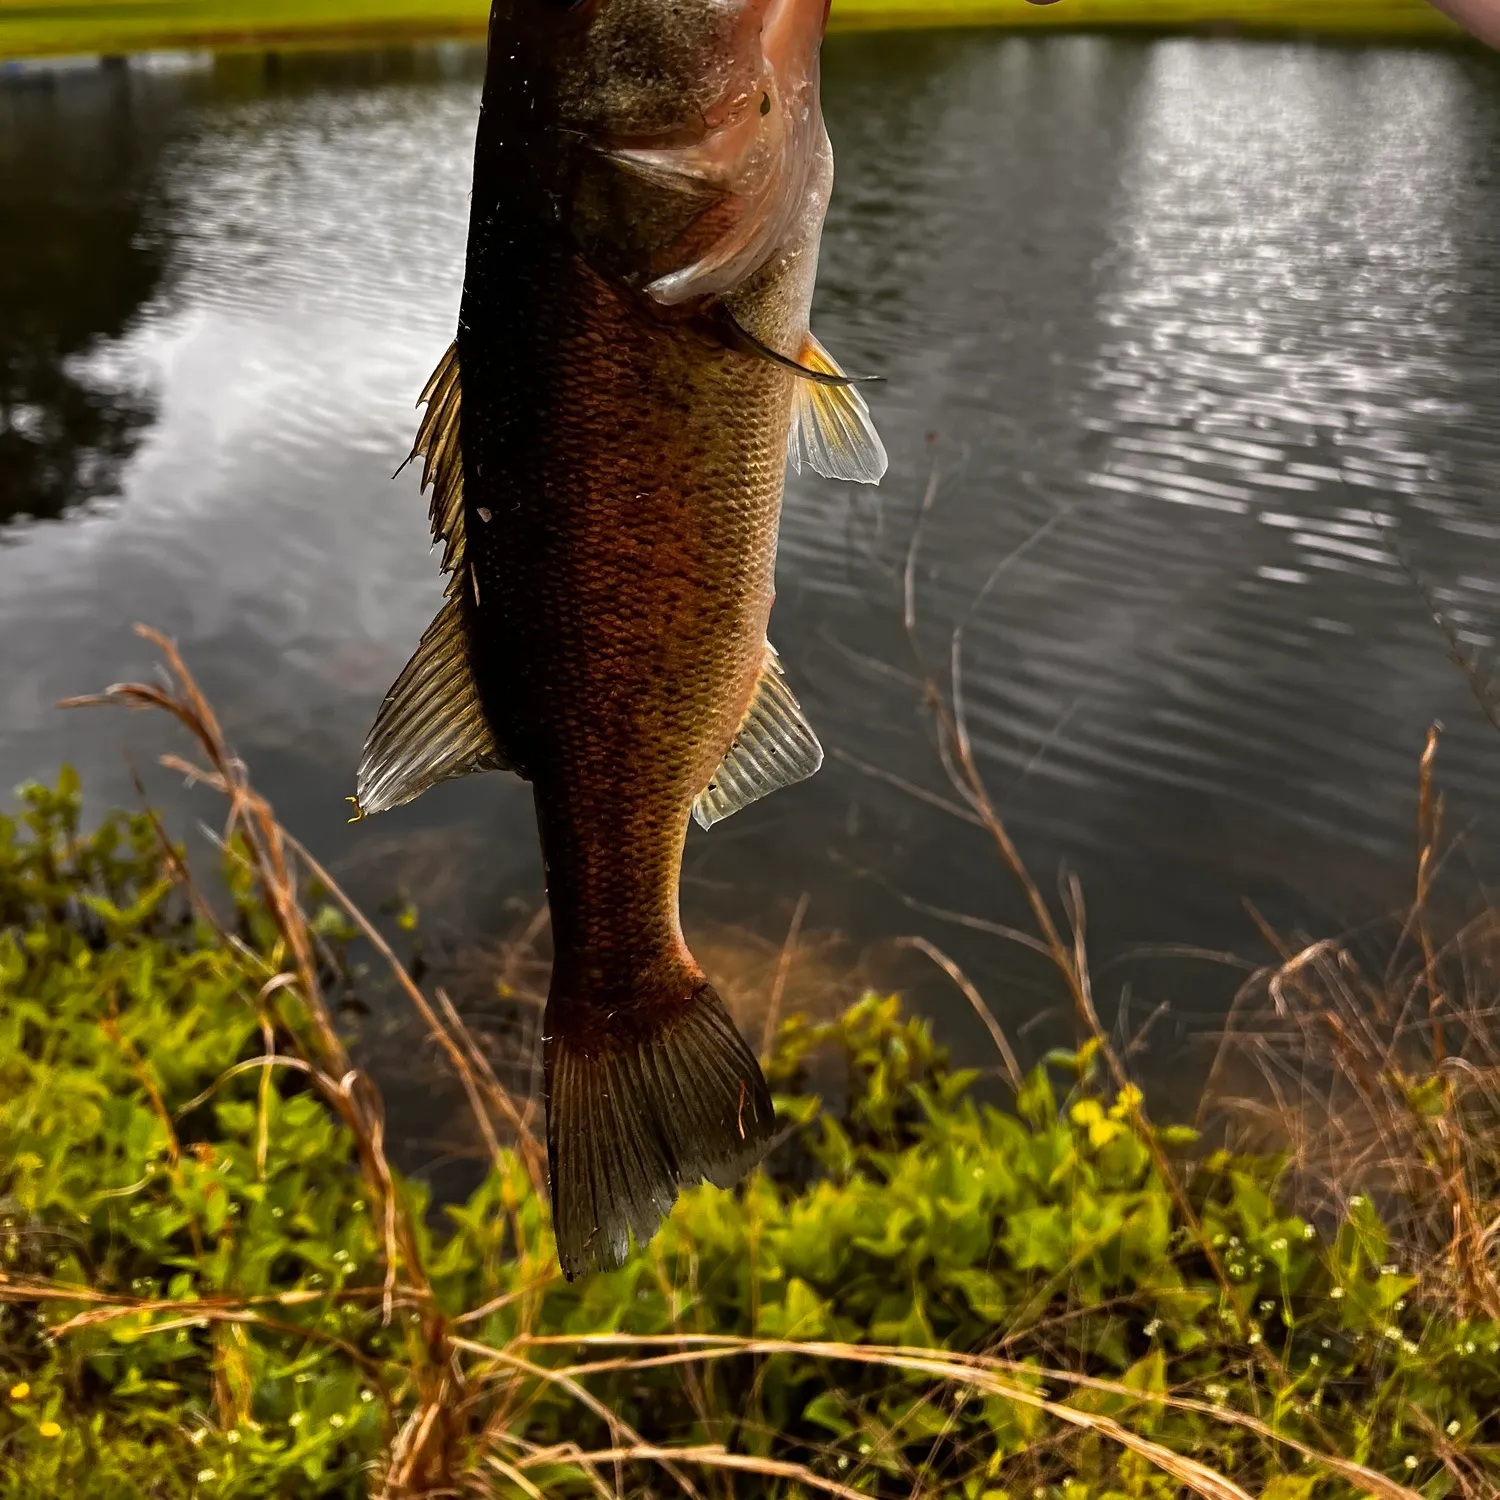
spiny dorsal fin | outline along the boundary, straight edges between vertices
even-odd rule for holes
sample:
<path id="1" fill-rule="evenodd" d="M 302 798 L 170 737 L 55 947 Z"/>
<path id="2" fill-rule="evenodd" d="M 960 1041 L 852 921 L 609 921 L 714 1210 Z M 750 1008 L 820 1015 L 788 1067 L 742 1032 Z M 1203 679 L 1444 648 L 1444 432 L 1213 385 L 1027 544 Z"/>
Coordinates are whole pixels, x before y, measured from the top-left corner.
<path id="1" fill-rule="evenodd" d="M 765 662 L 747 712 L 726 757 L 706 789 L 694 800 L 693 817 L 706 829 L 778 788 L 794 785 L 814 774 L 823 762 L 823 751 L 785 680 L 777 654 L 767 642 Z"/>
<path id="2" fill-rule="evenodd" d="M 795 393 L 789 460 L 799 474 L 804 460 L 821 476 L 861 483 L 878 484 L 888 468 L 888 457 L 862 393 L 853 385 L 831 385 L 799 380 Z M 842 375 L 839 365 L 810 331 L 798 362 L 807 369 L 830 375 Z"/>
<path id="3" fill-rule="evenodd" d="M 372 815 L 409 802 L 438 782 L 478 771 L 508 768 L 484 716 L 465 648 L 459 599 L 449 597 L 426 632 L 417 651 L 387 695 L 366 742 L 358 772 L 356 806 L 360 816 Z"/>
<path id="4" fill-rule="evenodd" d="M 465 553 L 463 464 L 460 446 L 461 381 L 456 340 L 446 351 L 417 401 L 427 406 L 408 462 L 420 456 L 424 459 L 420 488 L 433 487 L 430 512 L 434 542 L 444 542 L 442 570 L 456 575 L 463 566 Z M 461 587 L 461 579 L 455 578 L 449 594 Z"/>

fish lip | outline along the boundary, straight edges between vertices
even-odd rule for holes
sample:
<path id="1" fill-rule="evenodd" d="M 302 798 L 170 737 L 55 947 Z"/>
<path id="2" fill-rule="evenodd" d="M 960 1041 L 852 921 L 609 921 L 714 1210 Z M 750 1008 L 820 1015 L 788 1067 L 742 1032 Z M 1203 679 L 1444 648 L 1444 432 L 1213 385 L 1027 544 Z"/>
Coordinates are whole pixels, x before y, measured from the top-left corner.
<path id="1" fill-rule="evenodd" d="M 595 149 L 606 155 L 627 157 L 634 153 L 692 151 L 705 145 L 718 133 L 742 123 L 770 81 L 762 75 L 748 88 L 741 83 L 732 82 L 721 97 L 692 123 L 670 127 L 655 132 L 616 133 L 594 142 Z"/>
<path id="2" fill-rule="evenodd" d="M 719 127 L 711 122 L 706 113 L 697 124 L 689 126 L 680 126 L 656 132 L 630 134 L 619 133 L 591 142 L 594 149 L 605 155 L 626 155 L 637 152 L 687 150 L 703 145 Z"/>
<path id="3" fill-rule="evenodd" d="M 814 0 L 770 0 L 761 28 L 762 53 L 771 71 L 784 85 L 791 81 L 782 76 L 788 64 L 810 69 L 825 36 L 831 7 L 825 2 L 822 20 L 809 38 L 805 57 L 795 57 L 797 46 L 803 42 L 803 33 L 798 29 L 802 13 Z M 804 85 L 807 78 L 799 78 L 793 83 L 794 88 Z"/>

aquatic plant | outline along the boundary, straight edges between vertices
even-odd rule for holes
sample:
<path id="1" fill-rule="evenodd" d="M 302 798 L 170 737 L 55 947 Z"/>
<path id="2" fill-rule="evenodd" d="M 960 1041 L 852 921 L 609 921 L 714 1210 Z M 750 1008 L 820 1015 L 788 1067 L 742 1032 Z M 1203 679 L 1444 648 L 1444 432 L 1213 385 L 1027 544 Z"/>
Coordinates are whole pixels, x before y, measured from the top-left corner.
<path id="1" fill-rule="evenodd" d="M 1500 1324 L 1394 1239 L 1369 1195 L 1347 1196 L 1323 1230 L 1288 1210 L 1282 1157 L 1200 1151 L 1190 1130 L 1152 1125 L 1143 1097 L 1100 1037 L 1019 1075 L 1010 1107 L 988 1103 L 895 999 L 872 995 L 834 1021 L 786 1020 L 769 1064 L 785 1138 L 768 1166 L 737 1193 L 689 1192 L 660 1238 L 616 1272 L 569 1285 L 557 1277 L 528 1111 L 505 1092 L 454 1012 L 428 999 L 254 791 L 177 656 L 162 641 L 176 684 L 115 691 L 174 713 L 197 738 L 205 763 L 173 762 L 229 797 L 222 880 L 203 888 L 150 814 L 116 815 L 81 833 L 77 780 L 28 790 L 0 830 L 0 1496 L 537 1495 L 687 1494 L 1047 1496 L 1166 1495 L 1492 1495 L 1500 1481 Z M 467 1201 L 441 1206 L 389 1166 L 382 1104 L 335 1028 L 328 999 L 351 981 L 350 943 L 379 943 L 467 1096 L 489 1172 Z M 838 1082 L 839 1108 L 819 1102 L 819 1079 Z M 1059 941 L 1083 974 L 1082 944 Z"/>

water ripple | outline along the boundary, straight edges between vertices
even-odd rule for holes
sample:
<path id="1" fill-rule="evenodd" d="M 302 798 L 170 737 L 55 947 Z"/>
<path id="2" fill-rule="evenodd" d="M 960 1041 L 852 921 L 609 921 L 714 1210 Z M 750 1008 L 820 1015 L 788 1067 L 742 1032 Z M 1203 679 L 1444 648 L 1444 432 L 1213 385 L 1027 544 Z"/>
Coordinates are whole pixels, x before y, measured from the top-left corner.
<path id="1" fill-rule="evenodd" d="M 1416 572 L 1462 643 L 1485 654 L 1500 630 L 1500 69 L 1465 51 L 936 33 L 836 39 L 827 52 L 828 102 L 840 171 L 815 319 L 819 333 L 848 367 L 888 378 L 873 397 L 894 469 L 878 494 L 800 478 L 789 489 L 773 634 L 810 717 L 828 746 L 930 786 L 939 779 L 900 621 L 900 576 L 929 473 L 941 474 L 916 561 L 922 652 L 946 674 L 950 631 L 965 622 L 962 688 L 980 758 L 1037 867 L 1083 864 L 1102 939 L 1239 943 L 1239 896 L 1295 891 L 1294 919 L 1340 890 L 1403 889 L 1418 752 L 1431 719 L 1448 724 L 1442 766 L 1459 817 L 1493 830 L 1497 750 L 1431 622 Z M 56 426 L 48 392 L 81 408 L 145 390 L 137 415 L 102 429 L 47 512 L 69 519 L 10 528 L 0 552 L 0 781 L 46 773 L 71 754 L 106 796 L 131 796 L 109 736 L 85 741 L 47 705 L 146 665 L 126 626 L 143 615 L 176 633 L 269 792 L 322 853 L 359 865 L 363 834 L 343 828 L 343 800 L 363 730 L 442 592 L 412 475 L 389 481 L 412 436 L 414 396 L 450 333 L 459 294 L 477 84 L 471 60 L 453 74 L 282 85 L 230 76 L 134 80 L 128 98 L 67 92 L 0 103 L 27 131 L 0 137 L 0 213 L 22 211 L 58 245 L 98 243 L 100 267 L 141 264 L 139 276 L 56 282 L 35 347 L 60 361 L 7 418 L 23 443 Z M 688 907 L 784 932 L 783 895 L 809 889 L 822 920 L 881 937 L 910 917 L 846 871 L 873 866 L 931 905 L 1004 911 L 990 852 L 932 810 L 832 760 L 819 777 L 689 846 Z M 477 903 L 540 894 L 530 799 L 515 781 L 488 777 L 391 815 L 390 840 L 444 828 Z M 128 214 L 80 220 L 65 163 L 119 178 Z M 62 338 L 80 287 L 120 299 Z"/>

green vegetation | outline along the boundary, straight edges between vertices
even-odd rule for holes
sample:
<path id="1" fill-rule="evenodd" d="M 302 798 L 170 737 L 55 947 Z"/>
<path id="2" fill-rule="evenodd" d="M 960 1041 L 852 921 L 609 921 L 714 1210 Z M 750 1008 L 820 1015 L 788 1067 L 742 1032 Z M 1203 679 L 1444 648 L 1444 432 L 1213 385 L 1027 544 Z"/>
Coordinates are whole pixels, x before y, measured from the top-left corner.
<path id="1" fill-rule="evenodd" d="M 60 54 L 113 54 L 155 49 L 335 45 L 408 41 L 442 36 L 482 37 L 488 0 L 98 0 L 86 6 L 63 0 L 0 0 L 0 59 Z M 1422 0 L 1062 0 L 1046 7 L 1010 0 L 835 0 L 833 17 L 836 28 L 980 24 L 1019 27 L 1208 26 L 1224 23 L 1252 29 L 1389 36 L 1456 35 L 1458 29 Z"/>
<path id="2" fill-rule="evenodd" d="M 905 0 L 834 0 L 833 23 L 838 30 L 943 25 L 980 25 L 1030 29 L 1138 27 L 1167 29 L 1230 27 L 1253 31 L 1382 36 L 1448 36 L 1458 34 L 1458 28 L 1423 0 L 1062 0 L 1038 5 L 1025 0 Z"/>
<path id="3" fill-rule="evenodd" d="M 1418 1132 L 1414 1175 L 1384 1218 L 1357 1192 L 1318 1228 L 1289 1211 L 1284 1158 L 1202 1151 L 1191 1129 L 1157 1127 L 1102 1036 L 1019 1076 L 1009 1108 L 992 1107 L 895 1000 L 871 996 L 834 1022 L 786 1021 L 770 1069 L 787 1137 L 767 1168 L 736 1193 L 689 1192 L 661 1236 L 618 1272 L 569 1286 L 555 1276 L 535 1139 L 458 1020 L 398 974 L 465 1086 L 487 1175 L 468 1201 L 439 1209 L 386 1162 L 381 1104 L 334 1034 L 326 998 L 352 982 L 347 952 L 363 921 L 282 830 L 246 781 L 174 653 L 180 687 L 111 690 L 173 712 L 197 737 L 206 763 L 192 774 L 228 795 L 232 818 L 221 892 L 208 901 L 150 816 L 116 816 L 81 834 L 77 780 L 23 791 L 20 815 L 0 826 L 0 1497 L 178 1497 L 665 1494 L 1093 1499 L 1125 1497 L 1493 1496 L 1500 1485 L 1500 1330 L 1493 1234 L 1464 1244 L 1456 1207 L 1434 1245 L 1411 1212 L 1425 1170 L 1481 1224 L 1494 1221 L 1496 1177 L 1461 1070 L 1407 1057 L 1380 1070 Z M 1285 1014 L 1311 1003 L 1320 958 L 1293 955 L 1279 972 Z M 825 1109 L 813 1090 L 831 1077 L 844 1103 Z"/>

